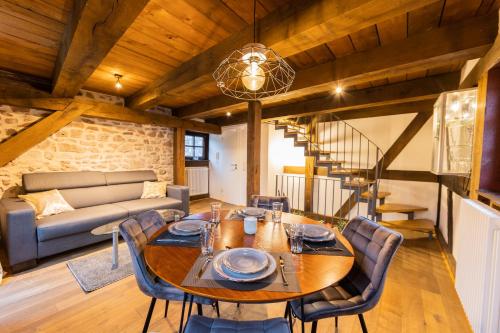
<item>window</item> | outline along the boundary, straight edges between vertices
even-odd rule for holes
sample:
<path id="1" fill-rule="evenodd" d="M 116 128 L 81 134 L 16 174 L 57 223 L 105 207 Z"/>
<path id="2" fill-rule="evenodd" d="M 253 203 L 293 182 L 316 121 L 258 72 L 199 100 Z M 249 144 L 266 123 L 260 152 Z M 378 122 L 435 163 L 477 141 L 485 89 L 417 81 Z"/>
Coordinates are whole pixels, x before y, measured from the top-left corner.
<path id="1" fill-rule="evenodd" d="M 207 160 L 208 143 L 207 145 L 208 140 L 207 135 L 199 133 L 186 132 L 185 139 L 185 156 L 186 160 Z"/>

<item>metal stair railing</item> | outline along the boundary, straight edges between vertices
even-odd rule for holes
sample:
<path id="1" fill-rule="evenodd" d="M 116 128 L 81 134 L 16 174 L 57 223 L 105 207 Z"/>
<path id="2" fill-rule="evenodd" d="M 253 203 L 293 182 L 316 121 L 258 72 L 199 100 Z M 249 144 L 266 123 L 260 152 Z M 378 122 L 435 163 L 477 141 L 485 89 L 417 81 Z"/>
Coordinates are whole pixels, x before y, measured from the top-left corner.
<path id="1" fill-rule="evenodd" d="M 272 122 L 267 122 L 284 128 L 289 132 L 295 135 L 295 142 L 306 142 L 305 153 L 316 157 L 316 166 L 326 168 L 328 177 L 315 177 L 312 212 L 304 212 L 323 216 L 325 220 L 346 219 L 350 219 L 352 208 L 357 206 L 356 215 L 362 215 L 360 202 L 367 203 L 366 216 L 376 217 L 376 205 L 384 159 L 384 154 L 381 148 L 360 131 L 335 115 L 331 113 L 316 116 L 316 121 L 312 122 L 312 117 L 307 116 Z M 296 194 L 294 188 L 301 188 L 300 177 L 295 176 L 276 175 L 276 194 L 288 194 L 290 190 L 288 186 L 289 180 L 283 177 L 292 177 L 292 208 L 294 208 L 294 202 L 298 202 L 297 209 L 304 208 L 300 204 L 300 193 Z M 335 194 L 340 197 L 337 204 L 335 204 Z M 366 198 L 361 195 L 365 191 L 369 192 Z M 348 197 L 344 196 L 344 190 L 348 190 Z M 340 181 L 332 180 L 339 177 Z M 331 204 L 326 203 L 331 199 Z"/>

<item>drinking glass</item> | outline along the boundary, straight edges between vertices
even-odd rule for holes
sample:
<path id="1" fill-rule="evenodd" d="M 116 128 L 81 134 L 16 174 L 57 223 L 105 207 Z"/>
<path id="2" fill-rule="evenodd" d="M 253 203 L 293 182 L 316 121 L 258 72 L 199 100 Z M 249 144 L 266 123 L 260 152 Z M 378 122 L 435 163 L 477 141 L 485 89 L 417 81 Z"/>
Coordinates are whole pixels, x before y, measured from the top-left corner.
<path id="1" fill-rule="evenodd" d="M 211 222 L 218 224 L 221 220 L 221 206 L 222 206 L 220 202 L 216 202 L 211 204 Z"/>
<path id="2" fill-rule="evenodd" d="M 211 255 L 213 254 L 214 240 L 214 224 L 210 223 L 207 223 L 202 227 L 200 235 L 200 240 L 201 252 L 203 256 Z"/>
<path id="3" fill-rule="evenodd" d="M 272 221 L 276 223 L 280 223 L 281 221 L 282 212 L 283 208 L 283 203 L 281 202 L 273 202 L 272 205 Z"/>
<path id="4" fill-rule="evenodd" d="M 301 224 L 291 224 L 290 227 L 290 236 L 291 252 L 295 254 L 299 254 L 302 253 L 303 247 L 304 226 Z"/>

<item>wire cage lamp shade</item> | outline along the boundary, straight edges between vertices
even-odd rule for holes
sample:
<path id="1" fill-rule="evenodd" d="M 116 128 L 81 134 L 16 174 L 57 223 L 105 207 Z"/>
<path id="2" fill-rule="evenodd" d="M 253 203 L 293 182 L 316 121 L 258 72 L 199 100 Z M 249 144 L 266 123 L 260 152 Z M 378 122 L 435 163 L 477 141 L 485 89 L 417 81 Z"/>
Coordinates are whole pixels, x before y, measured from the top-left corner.
<path id="1" fill-rule="evenodd" d="M 276 95 L 287 92 L 291 85 L 295 76 L 295 72 L 286 62 L 282 57 L 273 50 L 258 43 L 250 43 L 239 49 L 234 50 L 220 64 L 213 74 L 216 83 L 222 93 L 237 99 L 246 100 L 256 100 Z"/>

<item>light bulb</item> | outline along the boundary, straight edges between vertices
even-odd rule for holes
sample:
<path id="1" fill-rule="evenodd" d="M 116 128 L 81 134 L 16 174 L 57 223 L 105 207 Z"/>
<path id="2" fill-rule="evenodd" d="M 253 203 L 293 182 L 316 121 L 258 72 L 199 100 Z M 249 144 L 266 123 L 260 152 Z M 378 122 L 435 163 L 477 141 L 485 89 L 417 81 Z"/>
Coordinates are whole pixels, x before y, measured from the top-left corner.
<path id="1" fill-rule="evenodd" d="M 265 81 L 265 74 L 261 67 L 260 67 L 256 61 L 252 61 L 248 67 L 244 70 L 242 78 L 242 82 L 244 86 L 248 89 L 252 91 L 256 91 L 260 89 L 263 85 Z"/>
<path id="2" fill-rule="evenodd" d="M 119 90 L 123 87 L 120 81 L 120 80 L 122 76 L 123 75 L 118 74 L 114 74 L 115 79 L 116 77 L 115 87 L 118 91 Z"/>
<path id="3" fill-rule="evenodd" d="M 339 94 L 343 92 L 343 88 L 339 85 L 338 85 L 335 90 L 336 93 Z"/>
<path id="4" fill-rule="evenodd" d="M 461 106 L 460 102 L 457 101 L 457 102 L 452 103 L 451 107 L 450 108 L 453 112 L 457 112 L 460 108 Z"/>
<path id="5" fill-rule="evenodd" d="M 226 116 L 229 117 L 231 116 L 231 112 L 226 112 Z"/>

